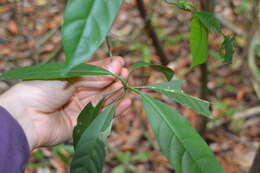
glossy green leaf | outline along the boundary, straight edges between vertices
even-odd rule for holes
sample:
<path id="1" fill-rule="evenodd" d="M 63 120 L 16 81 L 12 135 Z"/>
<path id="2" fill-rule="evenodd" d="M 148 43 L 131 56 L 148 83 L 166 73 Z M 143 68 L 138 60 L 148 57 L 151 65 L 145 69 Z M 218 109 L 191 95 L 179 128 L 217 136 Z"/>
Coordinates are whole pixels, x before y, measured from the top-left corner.
<path id="1" fill-rule="evenodd" d="M 147 63 L 147 62 L 140 61 L 135 63 L 131 66 L 131 71 L 133 71 L 140 68 L 147 67 L 151 67 L 163 73 L 167 79 L 167 80 L 171 80 L 174 74 L 174 71 L 171 69 L 165 66 L 160 65 L 156 64 Z"/>
<path id="2" fill-rule="evenodd" d="M 104 69 L 103 68 L 88 64 L 81 64 L 77 66 L 70 70 L 70 72 L 64 75 L 64 69 L 66 65 L 65 63 L 52 63 L 50 64 L 46 64 L 27 67 L 16 68 L 16 69 L 10 71 L 5 73 L 0 76 L 0 79 L 16 80 L 20 79 L 27 80 L 35 80 L 40 79 L 44 80 L 45 79 L 59 79 L 75 77 L 82 76 L 103 75 L 113 75 L 112 73 Z"/>
<path id="3" fill-rule="evenodd" d="M 97 107 L 93 107 L 92 103 L 90 102 L 81 112 L 77 119 L 77 124 L 73 131 L 73 141 L 74 147 L 75 149 L 77 145 L 80 138 L 83 133 L 89 126 L 97 116 L 99 113 L 105 100 L 105 98 L 104 98 L 95 106 Z"/>
<path id="4" fill-rule="evenodd" d="M 71 173 L 102 173 L 102 170 L 105 158 L 106 151 L 105 146 L 105 139 L 102 133 L 106 131 L 107 131 L 107 129 L 111 128 L 112 120 L 115 111 L 115 107 L 116 106 L 112 105 L 99 114 L 96 118 L 84 132 L 81 137 L 75 150 L 75 155 L 72 161 L 71 168 Z"/>
<path id="5" fill-rule="evenodd" d="M 228 36 L 224 35 L 224 42 L 223 42 L 221 47 L 219 51 L 219 54 L 224 61 L 225 63 L 230 64 L 232 63 L 232 58 L 235 52 L 234 47 L 235 41 L 233 37 L 232 36 Z M 223 52 L 224 50 L 224 54 Z"/>
<path id="6" fill-rule="evenodd" d="M 173 166 L 177 173 L 227 173 L 220 165 L 216 160 L 214 155 L 202 138 L 180 114 L 167 105 L 153 98 L 146 95 L 142 94 L 142 98 L 144 103 L 144 107 L 153 130 L 157 140 L 163 153 L 167 158 L 172 166 Z"/>
<path id="7" fill-rule="evenodd" d="M 202 24 L 206 27 L 208 31 L 215 31 L 221 34 L 222 33 L 221 29 L 221 25 L 219 20 L 218 20 L 214 14 L 214 13 L 207 12 L 203 12 L 196 11 L 196 12 L 192 13 L 199 18 Z"/>
<path id="8" fill-rule="evenodd" d="M 181 87 L 182 81 L 171 81 L 173 82 L 154 84 L 154 85 L 138 87 L 139 88 L 145 88 L 153 90 L 167 96 L 174 101 L 175 101 L 185 106 L 202 115 L 208 118 L 210 118 L 213 116 L 212 115 L 209 109 L 210 105 L 208 102 L 192 96 L 185 94 L 181 89 Z"/>
<path id="9" fill-rule="evenodd" d="M 91 56 L 102 43 L 105 39 L 108 32 L 120 8 L 121 4 L 123 0 L 69 0 L 66 7 L 64 17 L 64 23 L 62 28 L 62 32 L 63 44 L 66 57 L 67 67 L 66 71 L 76 66 L 81 63 L 83 63 L 91 57 Z"/>
<path id="10" fill-rule="evenodd" d="M 208 31 L 197 16 L 193 16 L 191 28 L 190 39 L 190 44 L 192 55 L 192 63 L 191 67 L 198 66 L 196 65 L 202 64 L 206 62 L 208 58 Z"/>

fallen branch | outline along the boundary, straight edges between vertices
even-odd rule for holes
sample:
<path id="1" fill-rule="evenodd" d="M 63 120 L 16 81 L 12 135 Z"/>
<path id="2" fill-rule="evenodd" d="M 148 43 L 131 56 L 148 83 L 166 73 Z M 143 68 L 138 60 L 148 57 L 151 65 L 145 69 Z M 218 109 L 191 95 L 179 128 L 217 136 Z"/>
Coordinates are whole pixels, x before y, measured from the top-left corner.
<path id="1" fill-rule="evenodd" d="M 218 14 L 216 14 L 216 16 L 219 20 L 226 28 L 230 30 L 237 35 L 242 36 L 244 36 L 244 38 L 247 34 L 237 26 L 230 22 L 222 16 Z"/>
<path id="2" fill-rule="evenodd" d="M 246 110 L 245 111 L 234 114 L 234 120 L 248 119 L 249 118 L 256 116 L 260 116 L 260 106 L 256 106 L 258 107 L 254 107 Z"/>

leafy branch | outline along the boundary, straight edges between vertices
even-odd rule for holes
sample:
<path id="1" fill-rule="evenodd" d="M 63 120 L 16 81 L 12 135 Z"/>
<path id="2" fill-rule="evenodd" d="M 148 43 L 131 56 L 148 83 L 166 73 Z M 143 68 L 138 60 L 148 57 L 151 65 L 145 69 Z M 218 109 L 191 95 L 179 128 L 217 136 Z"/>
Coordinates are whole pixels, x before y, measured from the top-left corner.
<path id="1" fill-rule="evenodd" d="M 142 91 L 142 89 L 150 89 L 167 96 L 171 99 L 199 113 L 208 118 L 212 117 L 209 108 L 209 103 L 186 94 L 181 89 L 182 81 L 171 81 L 174 73 L 170 68 L 161 65 L 142 62 L 138 62 L 132 65 L 130 75 L 136 69 L 150 67 L 163 73 L 168 82 L 154 84 L 147 86 L 131 86 L 129 82 L 103 68 L 88 64 L 84 64 L 105 40 L 108 32 L 119 10 L 123 0 L 113 0 L 113 2 L 106 0 L 69 0 L 65 11 L 62 32 L 63 45 L 67 62 L 46 64 L 28 67 L 18 68 L 0 75 L 0 79 L 17 80 L 36 80 L 65 79 L 82 76 L 110 75 L 118 79 L 122 83 L 123 87 L 126 91 L 132 91 L 141 96 L 149 121 L 163 153 L 178 173 L 225 173 L 225 171 L 216 160 L 214 155 L 205 142 L 200 136 L 183 117 L 169 106 L 164 103 L 149 96 Z M 106 152 L 106 138 L 110 135 L 115 109 L 115 105 L 111 105 L 102 111 L 103 104 L 106 97 L 116 91 L 112 91 L 103 97 L 97 105 L 88 104 L 79 115 L 76 126 L 73 133 L 73 137 L 75 153 L 71 167 L 71 173 L 101 173 L 104 163 Z M 194 16 L 193 18 L 191 42 L 192 52 L 198 58 L 203 57 L 203 61 L 195 59 L 193 65 L 203 63 L 207 54 L 202 54 L 201 52 L 208 51 L 200 48 L 202 44 L 206 50 L 206 44 L 208 31 L 213 30 L 219 31 L 219 26 L 213 15 L 203 12 L 193 12 L 194 6 L 187 1 L 180 0 L 175 3 L 171 3 L 184 10 L 192 12 Z M 230 49 L 230 44 L 234 42 L 227 36 L 223 48 L 229 51 L 223 55 L 229 60 L 229 56 L 233 53 Z M 199 40 L 199 46 L 197 47 L 197 40 Z"/>
<path id="2" fill-rule="evenodd" d="M 192 20 L 190 36 L 190 44 L 192 56 L 192 63 L 191 67 L 194 67 L 200 64 L 201 64 L 205 63 L 208 59 L 209 54 L 208 53 L 208 36 L 209 32 L 215 32 L 223 36 L 223 40 L 224 40 L 219 50 L 219 54 L 224 63 L 231 64 L 232 62 L 232 58 L 235 51 L 234 52 L 234 48 L 235 42 L 233 36 L 227 35 L 225 35 L 221 29 L 221 23 L 218 18 L 214 15 L 214 13 L 198 11 L 196 7 L 190 2 L 185 0 L 175 0 L 177 1 L 163 0 L 168 4 L 173 5 L 182 10 L 189 12 L 193 15 Z"/>

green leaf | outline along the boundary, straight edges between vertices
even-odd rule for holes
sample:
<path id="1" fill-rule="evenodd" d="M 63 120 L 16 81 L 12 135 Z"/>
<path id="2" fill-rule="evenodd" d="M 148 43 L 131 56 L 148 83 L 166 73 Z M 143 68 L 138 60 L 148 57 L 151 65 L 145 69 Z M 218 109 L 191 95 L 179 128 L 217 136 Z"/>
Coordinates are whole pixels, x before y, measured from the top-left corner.
<path id="1" fill-rule="evenodd" d="M 138 153 L 134 155 L 133 156 L 131 159 L 133 161 L 147 161 L 151 158 L 149 154 L 150 153 L 144 152 L 140 152 L 142 153 Z"/>
<path id="2" fill-rule="evenodd" d="M 64 49 L 66 57 L 67 67 L 66 71 L 68 71 L 79 64 L 84 62 L 89 59 L 96 50 L 104 41 L 109 30 L 120 8 L 121 4 L 124 0 L 69 0 L 66 7 L 64 17 L 64 23 L 62 29 L 62 36 Z"/>
<path id="3" fill-rule="evenodd" d="M 171 81 L 173 82 L 154 84 L 154 85 L 138 87 L 139 88 L 145 88 L 153 90 L 167 96 L 174 101 L 175 101 L 183 105 L 200 114 L 208 118 L 210 118 L 213 116 L 212 115 L 209 109 L 210 105 L 208 102 L 192 96 L 185 94 L 180 88 L 182 81 Z"/>
<path id="4" fill-rule="evenodd" d="M 75 149 L 81 136 L 86 129 L 96 117 L 97 116 L 93 114 L 94 107 L 93 107 L 92 103 L 89 103 L 81 112 L 77 119 L 77 124 L 75 128 L 73 130 L 73 144 Z"/>
<path id="5" fill-rule="evenodd" d="M 111 173 L 125 173 L 126 167 L 125 165 L 120 165 L 116 166 L 116 167 L 112 169 Z"/>
<path id="6" fill-rule="evenodd" d="M 201 22 L 207 29 L 207 30 L 211 31 L 215 31 L 221 34 L 222 33 L 221 29 L 221 25 L 219 20 L 218 20 L 214 14 L 214 13 L 207 12 L 203 12 L 196 11 L 196 12 L 192 13 L 199 18 Z"/>
<path id="7" fill-rule="evenodd" d="M 92 103 L 90 102 L 81 112 L 77 119 L 77 124 L 73 131 L 73 141 L 74 147 L 75 149 L 77 145 L 80 138 L 83 133 L 89 126 L 97 116 L 99 113 L 105 100 L 105 96 L 96 106 L 97 107 L 93 107 Z"/>
<path id="8" fill-rule="evenodd" d="M 192 2 L 191 2 L 184 0 L 179 0 L 175 1 L 177 0 L 171 1 L 169 0 L 165 0 L 166 3 L 174 5 L 178 7 L 179 9 L 187 11 L 191 11 L 194 7 L 195 8 Z"/>
<path id="9" fill-rule="evenodd" d="M 198 66 L 196 65 L 202 64 L 206 62 L 208 58 L 208 31 L 197 16 L 193 16 L 191 28 L 190 39 L 190 43 L 192 55 L 192 63 L 191 67 Z"/>
<path id="10" fill-rule="evenodd" d="M 70 72 L 64 75 L 63 71 L 66 65 L 65 63 L 52 63 L 50 64 L 46 64 L 27 67 L 18 68 L 5 73 L 0 76 L 0 79 L 16 80 L 20 79 L 27 80 L 32 80 L 43 79 L 41 80 L 48 79 L 60 79 L 76 77 L 81 76 L 103 75 L 113 75 L 112 73 L 104 69 L 103 68 L 88 64 L 81 64 L 77 66 L 70 70 Z"/>
<path id="11" fill-rule="evenodd" d="M 235 52 L 234 48 L 235 42 L 234 37 L 226 35 L 224 35 L 224 42 L 223 42 L 221 47 L 219 51 L 219 54 L 224 61 L 224 62 L 228 64 L 232 64 L 232 58 Z M 223 52 L 224 50 L 224 54 Z"/>
<path id="12" fill-rule="evenodd" d="M 166 156 L 170 163 L 175 169 L 177 173 L 227 173 L 220 165 L 215 158 L 215 156 L 201 137 L 181 115 L 170 107 L 163 103 L 153 98 L 146 95 L 142 94 L 142 98 L 144 103 L 144 107 L 153 130 L 157 140 L 158 141 L 163 154 Z"/>
<path id="13" fill-rule="evenodd" d="M 115 107 L 116 106 L 112 105 L 99 114 L 96 118 L 84 132 L 81 137 L 75 150 L 75 155 L 72 161 L 71 168 L 71 173 L 102 173 L 102 170 L 105 158 L 105 139 L 103 135 L 101 134 L 106 131 L 107 131 L 107 129 L 111 127 L 112 119 L 113 116 L 115 111 Z"/>
<path id="14" fill-rule="evenodd" d="M 131 71 L 133 71 L 140 68 L 147 67 L 151 67 L 163 73 L 167 79 L 167 80 L 171 80 L 174 74 L 174 71 L 171 69 L 165 66 L 160 65 L 156 64 L 147 63 L 147 62 L 140 61 L 135 63 L 131 66 Z"/>

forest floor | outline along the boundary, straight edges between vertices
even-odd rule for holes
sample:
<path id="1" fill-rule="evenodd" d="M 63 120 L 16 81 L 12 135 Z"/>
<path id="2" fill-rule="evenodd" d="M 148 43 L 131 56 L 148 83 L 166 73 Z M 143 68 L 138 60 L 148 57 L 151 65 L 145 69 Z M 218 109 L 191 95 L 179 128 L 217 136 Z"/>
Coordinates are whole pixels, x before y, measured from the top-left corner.
<path id="1" fill-rule="evenodd" d="M 230 173 L 246 173 L 251 165 L 260 140 L 260 115 L 259 111 L 260 103 L 252 84 L 252 77 L 247 62 L 247 53 L 248 40 L 246 36 L 250 34 L 250 6 L 241 6 L 242 0 L 235 0 L 235 8 L 225 1 L 221 0 L 216 7 L 216 13 L 221 15 L 234 26 L 229 28 L 223 27 L 225 32 L 232 34 L 236 31 L 235 38 L 237 42 L 233 65 L 225 65 L 218 58 L 217 52 L 222 41 L 221 37 L 215 34 L 211 34 L 209 40 L 210 44 L 209 77 L 208 87 L 210 91 L 208 100 L 212 103 L 212 110 L 215 118 L 209 121 L 204 137 L 223 167 Z M 65 0 L 0 0 L 0 69 L 1 73 L 19 66 L 27 66 L 40 63 L 62 61 L 64 56 L 61 44 L 60 28 L 65 4 Z M 156 142 L 147 121 L 140 99 L 131 93 L 127 95 L 133 99 L 133 106 L 122 115 L 115 118 L 115 124 L 108 142 L 108 153 L 104 173 L 118 173 L 123 172 L 128 173 L 174 173 L 167 161 L 160 153 Z M 185 80 L 183 91 L 199 98 L 200 84 L 200 72 L 198 67 L 190 70 L 191 58 L 188 41 L 191 19 L 191 15 L 161 1 L 155 0 L 145 0 L 149 16 L 166 52 L 169 62 L 168 66 L 175 71 L 175 79 Z M 142 60 L 150 60 L 154 62 L 159 62 L 150 39 L 145 33 L 143 21 L 140 17 L 134 1 L 126 0 L 118 17 L 109 35 L 113 54 L 124 57 L 128 68 L 134 62 Z M 68 173 L 70 160 L 73 154 L 72 146 L 68 143 L 51 148 L 44 148 L 34 151 L 31 155 L 30 161 L 26 169 L 25 173 Z M 134 85 L 140 85 L 158 82 L 164 80 L 161 74 L 155 71 L 144 70 L 136 71 L 129 81 Z M 166 98 L 151 92 L 151 95 L 172 105 L 194 125 L 197 119 L 196 113 L 173 102 Z M 105 43 L 95 54 L 92 60 L 101 59 L 109 55 Z M 2 93 L 18 81 L 0 81 L 0 93 Z M 241 117 L 239 113 L 258 106 L 258 113 L 252 114 L 248 117 Z M 244 12 L 240 14 L 235 13 L 243 8 Z"/>

